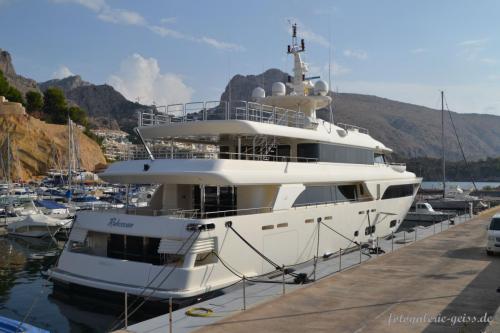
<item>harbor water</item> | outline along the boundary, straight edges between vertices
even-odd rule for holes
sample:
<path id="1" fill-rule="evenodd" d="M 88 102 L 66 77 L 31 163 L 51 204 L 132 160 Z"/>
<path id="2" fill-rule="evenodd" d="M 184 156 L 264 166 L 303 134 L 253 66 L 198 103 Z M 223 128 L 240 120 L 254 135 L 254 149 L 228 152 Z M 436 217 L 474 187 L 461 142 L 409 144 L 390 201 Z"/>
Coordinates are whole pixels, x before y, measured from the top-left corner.
<path id="1" fill-rule="evenodd" d="M 55 263 L 63 245 L 61 242 L 55 243 L 51 240 L 45 240 L 26 238 L 16 238 L 4 236 L 0 238 L 0 293 L 0 315 L 21 321 L 25 320 L 29 324 L 54 332 L 107 332 L 123 309 L 116 305 L 103 304 L 99 299 L 86 298 L 82 299 L 75 297 L 61 299 L 61 298 L 53 294 L 53 285 L 43 273 Z M 144 314 L 138 314 L 135 320 L 139 321 L 149 318 Z M 158 313 L 151 313 L 151 318 Z"/>

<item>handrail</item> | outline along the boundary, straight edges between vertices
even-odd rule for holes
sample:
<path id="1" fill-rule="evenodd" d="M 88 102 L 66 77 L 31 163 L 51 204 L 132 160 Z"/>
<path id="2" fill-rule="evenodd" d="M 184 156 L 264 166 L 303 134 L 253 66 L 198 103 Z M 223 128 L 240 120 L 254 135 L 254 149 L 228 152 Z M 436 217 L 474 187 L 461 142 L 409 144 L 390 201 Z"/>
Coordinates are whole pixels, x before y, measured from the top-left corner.
<path id="1" fill-rule="evenodd" d="M 193 121 L 224 120 L 243 120 L 274 124 L 293 127 L 304 128 L 306 123 L 305 116 L 303 112 L 252 102 L 236 100 L 231 102 L 221 101 L 192 102 L 184 104 L 175 104 L 164 106 L 158 106 L 155 111 L 151 110 L 139 113 L 138 122 L 138 127 L 144 127 L 162 125 L 173 123 Z"/>
<path id="2" fill-rule="evenodd" d="M 178 208 L 170 209 L 155 209 L 148 207 L 146 207 L 112 208 L 114 207 L 105 206 L 107 207 L 96 207 L 91 209 L 94 211 L 110 211 L 121 212 L 128 215 L 149 216 L 166 216 L 176 218 L 201 219 L 206 218 L 210 218 L 240 215 L 239 213 L 252 214 L 272 212 L 272 207 L 266 207 L 246 208 L 227 210 L 207 212 L 201 212 L 200 209 L 182 209 Z"/>
<path id="3" fill-rule="evenodd" d="M 266 154 L 244 153 L 222 152 L 181 152 L 171 153 L 170 147 L 166 147 L 160 151 L 153 150 L 152 153 L 155 159 L 217 159 L 248 160 L 260 161 L 283 162 L 303 162 L 314 163 L 319 162 L 317 158 L 275 155 Z M 133 159 L 148 159 L 149 155 L 144 150 L 139 152 L 134 152 Z"/>

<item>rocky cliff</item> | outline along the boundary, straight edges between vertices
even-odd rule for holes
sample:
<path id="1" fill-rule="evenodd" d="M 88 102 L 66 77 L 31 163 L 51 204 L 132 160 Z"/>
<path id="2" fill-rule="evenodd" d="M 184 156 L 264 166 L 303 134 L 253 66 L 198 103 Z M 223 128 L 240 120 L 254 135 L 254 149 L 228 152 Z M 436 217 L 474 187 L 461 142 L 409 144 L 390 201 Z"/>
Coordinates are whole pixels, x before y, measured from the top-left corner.
<path id="1" fill-rule="evenodd" d="M 12 155 L 11 160 L 11 177 L 16 180 L 18 179 L 27 180 L 31 179 L 35 176 L 44 174 L 51 168 L 67 168 L 68 142 L 68 128 L 64 125 L 59 125 L 49 124 L 28 115 L 18 116 L 9 115 L 11 116 L 0 116 L 0 149 L 2 160 L 0 173 L 3 177 L 3 169 L 5 168 L 7 159 L 6 148 L 7 133 L 10 133 L 10 143 Z M 106 163 L 105 159 L 98 144 L 86 136 L 79 130 L 75 129 L 75 138 L 80 154 L 80 163 L 81 167 L 87 170 L 94 170 L 97 165 Z"/>
<path id="2" fill-rule="evenodd" d="M 0 49 L 0 69 L 3 73 L 9 83 L 21 92 L 24 96 L 28 91 L 32 90 L 40 92 L 36 81 L 22 76 L 17 74 L 12 63 L 12 59 L 10 54 L 6 51 Z"/>

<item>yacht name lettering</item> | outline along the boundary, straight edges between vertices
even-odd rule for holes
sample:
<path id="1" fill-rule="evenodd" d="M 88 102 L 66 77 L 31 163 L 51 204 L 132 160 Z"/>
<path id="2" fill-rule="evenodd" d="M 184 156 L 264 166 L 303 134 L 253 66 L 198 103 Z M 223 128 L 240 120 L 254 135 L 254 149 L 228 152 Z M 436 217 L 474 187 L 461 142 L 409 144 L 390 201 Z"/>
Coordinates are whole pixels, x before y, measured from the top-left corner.
<path id="1" fill-rule="evenodd" d="M 134 224 L 132 223 L 128 223 L 122 222 L 121 223 L 119 219 L 113 217 L 112 219 L 111 217 L 107 225 L 111 227 L 132 228 Z"/>

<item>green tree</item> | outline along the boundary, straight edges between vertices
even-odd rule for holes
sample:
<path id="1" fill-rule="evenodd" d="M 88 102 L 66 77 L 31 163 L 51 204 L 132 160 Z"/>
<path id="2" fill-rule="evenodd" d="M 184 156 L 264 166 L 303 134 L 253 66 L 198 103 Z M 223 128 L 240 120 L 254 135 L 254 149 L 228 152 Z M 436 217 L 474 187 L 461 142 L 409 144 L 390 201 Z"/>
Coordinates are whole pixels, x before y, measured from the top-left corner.
<path id="1" fill-rule="evenodd" d="M 35 91 L 30 91 L 26 93 L 26 106 L 28 113 L 30 113 L 42 111 L 43 105 L 43 98 L 41 94 Z"/>
<path id="2" fill-rule="evenodd" d="M 88 126 L 88 121 L 86 112 L 82 109 L 78 107 L 74 106 L 73 106 L 68 109 L 69 117 L 76 123 L 86 127 Z"/>
<path id="3" fill-rule="evenodd" d="M 51 87 L 46 90 L 44 94 L 43 111 L 47 120 L 52 123 L 63 124 L 67 122 L 68 113 L 68 109 L 66 100 L 63 92 L 60 88 Z"/>
<path id="4" fill-rule="evenodd" d="M 14 87 L 10 85 L 9 84 L 4 75 L 2 71 L 0 69 L 0 96 L 4 96 L 5 97 L 10 101 L 14 102 L 18 102 L 24 104 L 24 100 L 22 95 L 19 90 L 18 90 Z"/>
<path id="5" fill-rule="evenodd" d="M 3 74 L 3 73 L 0 69 L 0 96 L 6 96 L 7 93 L 9 89 L 9 85 Z"/>

